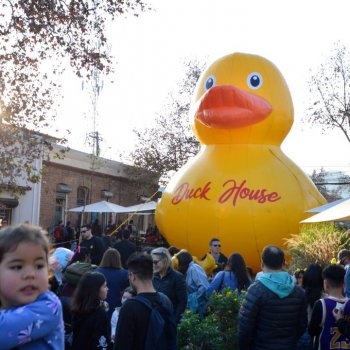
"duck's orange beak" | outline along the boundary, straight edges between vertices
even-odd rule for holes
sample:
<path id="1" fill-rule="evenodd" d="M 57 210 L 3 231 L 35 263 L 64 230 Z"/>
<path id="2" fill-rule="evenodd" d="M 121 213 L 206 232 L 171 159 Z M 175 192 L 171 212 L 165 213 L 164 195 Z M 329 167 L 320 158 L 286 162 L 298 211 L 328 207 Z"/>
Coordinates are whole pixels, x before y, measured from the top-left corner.
<path id="1" fill-rule="evenodd" d="M 211 127 L 224 129 L 229 128 L 238 128 L 254 124 L 266 118 L 271 113 L 272 109 L 271 105 L 263 98 L 246 91 L 233 86 L 221 85 L 223 86 L 215 86 L 206 92 L 200 101 L 198 109 L 195 114 L 195 118 L 207 126 Z"/>

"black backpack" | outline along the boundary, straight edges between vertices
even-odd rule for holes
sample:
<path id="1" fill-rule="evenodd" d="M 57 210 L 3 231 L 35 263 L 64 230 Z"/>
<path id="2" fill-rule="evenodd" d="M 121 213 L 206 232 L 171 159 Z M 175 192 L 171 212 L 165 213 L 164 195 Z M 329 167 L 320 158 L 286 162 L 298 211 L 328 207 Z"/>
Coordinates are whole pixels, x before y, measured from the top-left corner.
<path id="1" fill-rule="evenodd" d="M 170 300 L 162 293 L 158 292 L 159 300 L 154 302 L 152 302 L 148 299 L 140 295 L 131 298 L 140 302 L 148 307 L 151 311 L 146 337 L 144 345 L 144 350 L 176 350 L 176 327 L 175 318 L 173 314 Z"/>

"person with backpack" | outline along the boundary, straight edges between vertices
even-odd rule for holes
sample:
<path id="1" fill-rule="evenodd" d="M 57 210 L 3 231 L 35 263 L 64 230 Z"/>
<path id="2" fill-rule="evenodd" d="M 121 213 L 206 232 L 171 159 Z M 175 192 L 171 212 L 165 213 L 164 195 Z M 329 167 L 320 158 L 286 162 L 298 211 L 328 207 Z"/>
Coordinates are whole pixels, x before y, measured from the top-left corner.
<path id="1" fill-rule="evenodd" d="M 120 309 L 118 321 L 116 329 L 114 349 L 133 350 L 176 350 L 176 325 L 171 302 L 168 297 L 154 289 L 152 281 L 153 275 L 153 261 L 150 255 L 142 253 L 136 253 L 130 257 L 127 264 L 130 284 L 132 288 L 136 291 L 137 295 L 126 301 Z"/>

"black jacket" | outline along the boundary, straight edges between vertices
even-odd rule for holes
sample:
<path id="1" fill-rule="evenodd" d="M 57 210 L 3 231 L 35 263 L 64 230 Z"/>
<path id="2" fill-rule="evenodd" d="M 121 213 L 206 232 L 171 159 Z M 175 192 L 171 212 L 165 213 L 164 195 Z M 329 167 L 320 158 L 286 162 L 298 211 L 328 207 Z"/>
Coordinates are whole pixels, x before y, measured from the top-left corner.
<path id="1" fill-rule="evenodd" d="M 103 255 L 105 251 L 105 247 L 103 242 L 101 238 L 96 236 L 92 236 L 92 238 L 88 240 L 82 240 L 80 244 L 82 247 L 86 247 L 88 250 L 91 259 L 91 263 L 95 265 L 99 265 L 102 259 Z"/>
<path id="2" fill-rule="evenodd" d="M 82 350 L 111 349 L 112 347 L 110 336 L 111 336 L 111 330 L 110 319 L 108 315 L 103 306 L 101 306 L 96 310 L 88 314 L 79 314 L 81 315 L 73 314 L 72 317 L 73 341 L 71 349 L 74 350 Z"/>
<path id="3" fill-rule="evenodd" d="M 180 272 L 170 269 L 168 273 L 162 278 L 160 277 L 159 273 L 156 273 L 153 278 L 153 283 L 154 287 L 158 292 L 162 292 L 164 294 L 169 298 L 173 305 L 174 313 L 177 324 L 178 323 L 183 312 L 185 311 L 187 303 L 187 292 L 185 278 Z"/>
<path id="4" fill-rule="evenodd" d="M 240 350 L 295 350 L 297 341 L 306 329 L 307 323 L 307 317 L 305 296 L 303 290 L 296 286 L 286 298 L 280 298 L 260 282 L 258 281 L 250 286 L 241 307 L 239 318 L 238 339 Z"/>
<path id="5" fill-rule="evenodd" d="M 155 350 L 153 349 L 146 349 L 145 345 L 150 319 L 151 310 L 147 306 L 133 298 L 131 298 L 124 303 L 120 309 L 118 321 L 116 329 L 114 348 L 116 350 Z M 164 331 L 168 340 L 169 347 L 163 347 L 164 350 L 173 349 L 176 342 L 176 329 L 175 322 L 167 320 L 169 321 L 165 321 Z M 152 304 L 159 302 L 160 298 L 158 293 L 140 293 L 139 295 L 149 300 Z M 165 306 L 170 314 L 172 311 L 172 307 L 170 301 L 168 300 L 169 305 Z"/>
<path id="6" fill-rule="evenodd" d="M 118 250 L 119 254 L 120 252 L 122 266 L 126 269 L 127 267 L 127 261 L 131 254 L 132 255 L 135 251 L 136 253 L 136 245 L 132 242 L 128 240 L 121 240 L 114 245 L 114 248 Z"/>

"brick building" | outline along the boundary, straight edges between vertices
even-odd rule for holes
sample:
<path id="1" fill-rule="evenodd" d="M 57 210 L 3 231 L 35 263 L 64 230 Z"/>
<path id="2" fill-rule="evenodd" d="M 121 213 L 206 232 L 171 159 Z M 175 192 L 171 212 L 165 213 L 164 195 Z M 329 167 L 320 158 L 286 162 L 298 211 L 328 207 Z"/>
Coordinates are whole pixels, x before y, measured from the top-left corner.
<path id="1" fill-rule="evenodd" d="M 81 221 L 81 214 L 77 213 L 69 212 L 68 209 L 100 201 L 105 200 L 124 206 L 130 206 L 138 203 L 142 203 L 141 197 L 149 197 L 157 191 L 158 187 L 158 178 L 155 176 L 151 177 L 152 182 L 142 186 L 132 175 L 134 168 L 122 163 L 101 158 L 96 159 L 92 158 L 89 154 L 74 150 L 69 150 L 63 159 L 53 159 L 43 162 L 44 171 L 41 183 L 40 208 L 39 223 L 41 226 L 50 230 L 61 220 L 64 222 L 71 221 L 73 226 L 78 226 Z M 90 222 L 97 218 L 102 223 L 111 220 L 114 222 L 125 219 L 126 214 L 110 214 L 84 213 L 83 222 Z M 138 219 L 143 225 L 144 217 L 139 217 Z M 152 217 L 150 223 L 154 223 Z"/>

